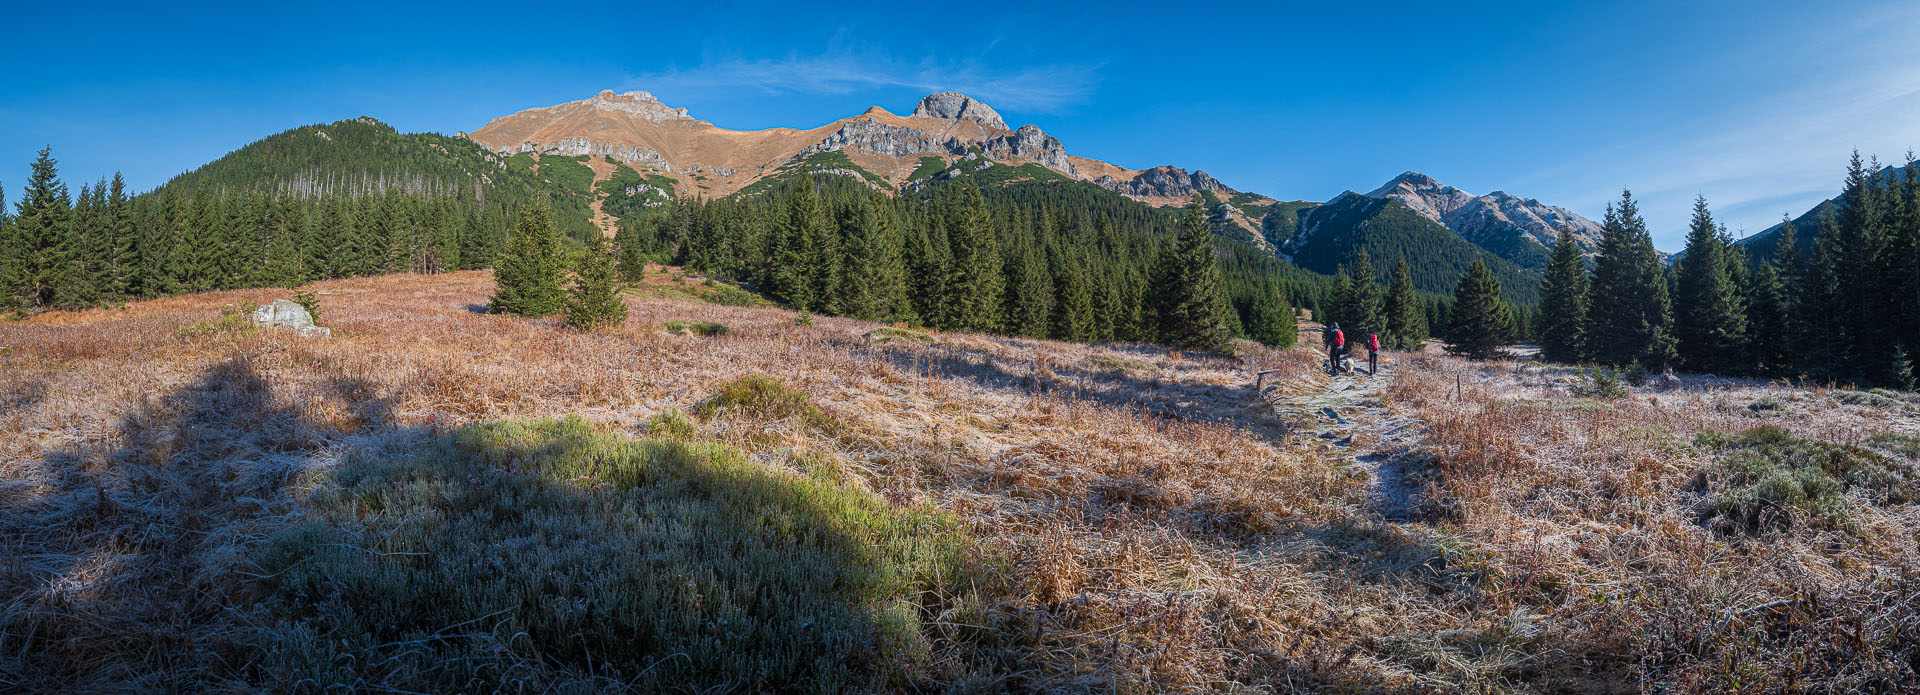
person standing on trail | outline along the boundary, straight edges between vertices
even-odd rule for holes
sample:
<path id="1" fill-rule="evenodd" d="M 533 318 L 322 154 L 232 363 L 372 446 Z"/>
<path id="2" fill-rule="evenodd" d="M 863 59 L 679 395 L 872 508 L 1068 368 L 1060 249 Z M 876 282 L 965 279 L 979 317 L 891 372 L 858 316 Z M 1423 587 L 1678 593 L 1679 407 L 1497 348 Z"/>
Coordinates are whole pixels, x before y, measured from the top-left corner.
<path id="1" fill-rule="evenodd" d="M 1380 350 L 1380 342 L 1376 334 L 1370 334 L 1365 344 L 1369 354 L 1369 376 L 1377 375 L 1378 361 L 1378 354 Z"/>
<path id="2" fill-rule="evenodd" d="M 1327 337 L 1328 353 L 1333 372 L 1337 374 L 1339 370 L 1339 359 L 1346 349 L 1344 334 L 1337 323 L 1330 323 Z"/>

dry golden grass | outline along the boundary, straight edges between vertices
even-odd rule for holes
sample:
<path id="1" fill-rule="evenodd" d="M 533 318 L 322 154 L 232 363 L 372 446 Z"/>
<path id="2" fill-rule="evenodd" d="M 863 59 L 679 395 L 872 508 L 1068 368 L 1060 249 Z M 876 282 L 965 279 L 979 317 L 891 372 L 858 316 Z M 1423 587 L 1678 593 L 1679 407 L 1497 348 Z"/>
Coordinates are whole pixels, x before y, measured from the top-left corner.
<path id="1" fill-rule="evenodd" d="M 1711 457 L 1687 444 L 1701 430 L 1737 431 L 1760 421 L 1744 402 L 1771 393 L 1794 410 L 1768 419 L 1803 435 L 1851 443 L 1888 429 L 1920 433 L 1912 413 L 1844 404 L 1826 392 L 1759 385 L 1704 386 L 1590 407 L 1565 398 L 1561 372 L 1425 358 L 1399 370 L 1384 406 L 1425 421 L 1422 520 L 1389 523 L 1369 508 L 1369 479 L 1338 451 L 1301 442 L 1252 395 L 1254 371 L 1272 369 L 1293 395 L 1323 389 L 1317 352 L 1243 345 L 1239 358 L 1183 355 L 1148 346 L 1089 346 L 936 332 L 936 341 L 870 339 L 875 324 L 825 316 L 799 326 L 790 312 L 636 293 L 625 325 L 594 333 L 558 330 L 555 322 L 479 313 L 493 287 L 486 272 L 326 281 L 317 286 L 333 340 L 312 341 L 264 331 L 180 331 L 277 296 L 272 290 L 211 293 L 0 325 L 0 687 L 162 689 L 218 675 L 207 635 L 245 622 L 247 556 L 301 508 L 300 477 L 352 451 L 379 451 L 414 434 L 509 417 L 577 414 L 610 431 L 641 431 L 662 412 L 700 413 L 696 437 L 740 447 L 763 465 L 831 475 L 899 505 L 931 504 L 966 520 L 992 584 L 927 622 L 949 638 L 990 630 L 1004 669 L 946 685 L 990 691 L 1227 692 L 1545 692 L 1817 688 L 1810 684 L 1872 684 L 1903 653 L 1887 639 L 1914 636 L 1915 509 L 1862 506 L 1848 530 L 1799 529 L 1763 538 L 1716 533 L 1694 519 L 1688 484 Z M 758 374 L 804 394 L 818 413 L 698 407 L 722 386 Z M 1813 657 L 1795 681 L 1770 680 L 1795 643 Z M 728 331 L 709 337 L 667 334 L 663 321 L 712 321 Z M 666 271 L 649 285 L 685 286 Z"/>

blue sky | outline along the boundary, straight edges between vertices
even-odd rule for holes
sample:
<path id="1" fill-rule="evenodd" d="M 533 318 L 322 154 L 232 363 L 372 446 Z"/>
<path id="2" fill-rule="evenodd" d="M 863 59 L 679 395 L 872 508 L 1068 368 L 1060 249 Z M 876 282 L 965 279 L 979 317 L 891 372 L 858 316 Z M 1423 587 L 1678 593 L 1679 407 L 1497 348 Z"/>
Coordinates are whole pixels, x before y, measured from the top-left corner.
<path id="1" fill-rule="evenodd" d="M 932 90 L 962 90 L 995 106 L 1011 124 L 1036 123 L 1076 153 L 1136 168 L 1164 164 L 1204 169 L 1229 185 L 1286 199 L 1325 200 L 1347 189 L 1367 191 L 1403 170 L 1418 170 L 1475 193 L 1503 190 L 1571 208 L 1595 219 L 1624 186 L 1635 190 L 1664 250 L 1679 247 L 1692 198 L 1702 193 L 1733 229 L 1752 233 L 1835 193 L 1850 149 L 1896 161 L 1920 142 L 1920 7 L 1910 2 L 1744 2 L 1512 3 L 1463 8 L 1434 3 L 1337 3 L 1192 6 L 1103 4 L 1097 12 L 1032 4 L 812 9 L 806 3 L 522 4 L 511 5 L 253 4 L 186 9 L 70 3 L 0 9 L 12 32 L 0 48 L 0 181 L 14 201 L 35 149 L 50 143 L 72 185 L 120 170 L 141 190 L 258 138 L 299 125 L 371 114 L 405 131 L 472 131 L 497 115 L 589 96 L 600 89 L 644 89 L 717 125 L 737 129 L 818 125 L 876 104 L 901 113 Z"/>

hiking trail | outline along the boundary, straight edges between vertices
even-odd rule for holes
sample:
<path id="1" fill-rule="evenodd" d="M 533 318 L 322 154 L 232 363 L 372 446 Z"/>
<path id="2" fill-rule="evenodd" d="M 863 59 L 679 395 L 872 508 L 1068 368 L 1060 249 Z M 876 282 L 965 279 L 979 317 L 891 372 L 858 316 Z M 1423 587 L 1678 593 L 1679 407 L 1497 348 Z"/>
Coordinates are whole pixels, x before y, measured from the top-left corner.
<path id="1" fill-rule="evenodd" d="M 1422 462 L 1416 452 L 1422 429 L 1420 421 L 1409 413 L 1388 413 L 1382 393 L 1391 381 L 1394 365 L 1383 357 L 1378 375 L 1369 375 L 1362 360 L 1354 373 L 1335 376 L 1320 390 L 1308 393 L 1276 396 L 1268 400 L 1277 415 L 1289 423 L 1294 435 L 1331 456 L 1349 458 L 1355 470 L 1369 477 L 1370 508 L 1389 521 L 1407 521 L 1419 503 L 1420 486 L 1409 479 Z"/>

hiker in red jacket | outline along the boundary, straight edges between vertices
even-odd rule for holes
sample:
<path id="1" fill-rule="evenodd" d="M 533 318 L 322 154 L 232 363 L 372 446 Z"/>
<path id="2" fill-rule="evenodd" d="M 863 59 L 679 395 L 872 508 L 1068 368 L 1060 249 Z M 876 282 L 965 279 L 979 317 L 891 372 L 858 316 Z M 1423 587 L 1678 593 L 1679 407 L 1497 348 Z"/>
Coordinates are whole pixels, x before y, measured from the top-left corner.
<path id="1" fill-rule="evenodd" d="M 1340 359 L 1347 349 L 1345 342 L 1344 333 L 1337 322 L 1328 325 L 1327 344 L 1330 369 L 1330 373 L 1338 374 Z"/>
<path id="2" fill-rule="evenodd" d="M 1370 334 L 1365 345 L 1369 353 L 1369 376 L 1377 374 L 1378 360 L 1378 354 L 1380 350 L 1380 343 L 1376 334 Z"/>

